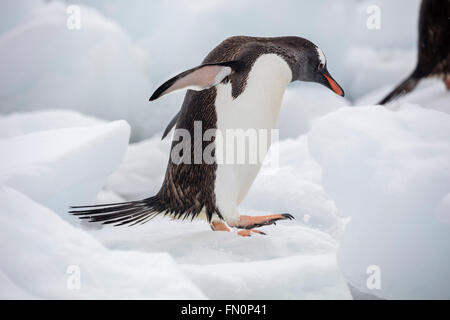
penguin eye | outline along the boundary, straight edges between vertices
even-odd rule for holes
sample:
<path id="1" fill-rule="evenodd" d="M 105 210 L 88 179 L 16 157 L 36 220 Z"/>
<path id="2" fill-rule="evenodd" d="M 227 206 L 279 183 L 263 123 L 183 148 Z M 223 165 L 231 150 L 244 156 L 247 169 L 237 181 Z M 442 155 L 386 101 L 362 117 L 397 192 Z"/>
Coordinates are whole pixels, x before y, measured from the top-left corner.
<path id="1" fill-rule="evenodd" d="M 318 67 L 319 72 L 320 71 L 324 68 L 324 64 L 321 62 Z"/>

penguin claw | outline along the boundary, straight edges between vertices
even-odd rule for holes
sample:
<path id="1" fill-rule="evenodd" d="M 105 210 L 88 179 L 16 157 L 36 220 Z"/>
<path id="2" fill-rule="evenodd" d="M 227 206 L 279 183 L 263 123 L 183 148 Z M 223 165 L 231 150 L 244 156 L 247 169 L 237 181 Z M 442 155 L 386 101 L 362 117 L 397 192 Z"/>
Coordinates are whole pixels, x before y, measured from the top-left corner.
<path id="1" fill-rule="evenodd" d="M 284 217 L 287 219 L 291 220 L 295 220 L 295 217 L 288 213 L 285 213 L 280 215 Z"/>
<path id="2" fill-rule="evenodd" d="M 259 230 L 255 229 L 243 229 L 245 230 L 240 230 L 236 233 L 240 236 L 245 237 L 250 237 L 252 232 L 255 233 L 262 235 L 266 235 L 267 234 Z"/>

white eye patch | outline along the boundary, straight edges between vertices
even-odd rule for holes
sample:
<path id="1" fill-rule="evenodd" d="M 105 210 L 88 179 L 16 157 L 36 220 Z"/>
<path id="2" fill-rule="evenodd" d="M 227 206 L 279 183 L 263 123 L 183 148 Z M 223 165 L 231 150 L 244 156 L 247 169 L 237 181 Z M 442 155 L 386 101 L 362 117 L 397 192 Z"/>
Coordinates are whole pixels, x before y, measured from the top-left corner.
<path id="1" fill-rule="evenodd" d="M 320 48 L 316 47 L 316 51 L 317 51 L 320 63 L 324 64 L 322 65 L 325 66 L 326 64 L 326 59 L 324 54 Z"/>

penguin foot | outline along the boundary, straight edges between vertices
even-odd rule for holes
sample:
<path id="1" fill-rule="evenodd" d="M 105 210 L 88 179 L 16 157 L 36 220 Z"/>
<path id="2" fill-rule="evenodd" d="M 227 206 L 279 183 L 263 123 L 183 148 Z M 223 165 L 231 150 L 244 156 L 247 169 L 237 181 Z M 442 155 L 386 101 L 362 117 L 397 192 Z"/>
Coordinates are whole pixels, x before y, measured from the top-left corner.
<path id="1" fill-rule="evenodd" d="M 284 213 L 282 214 L 278 214 L 262 216 L 251 216 L 241 215 L 240 218 L 239 222 L 231 226 L 234 227 L 244 229 L 251 229 L 267 225 L 276 224 L 276 221 L 290 219 L 288 220 L 292 220 L 295 218 L 290 214 Z"/>
<path id="2" fill-rule="evenodd" d="M 256 229 L 246 229 L 244 230 L 240 230 L 236 233 L 240 236 L 245 237 L 250 237 L 252 232 L 255 233 L 263 235 L 265 235 L 267 234 L 263 232 Z"/>
<path id="3" fill-rule="evenodd" d="M 213 221 L 215 222 L 211 222 L 210 226 L 213 231 L 223 231 L 230 232 L 230 230 L 227 225 L 223 222 L 219 221 Z M 250 237 L 252 232 L 255 233 L 263 235 L 267 234 L 263 232 L 255 229 L 246 229 L 244 230 L 240 230 L 236 233 L 240 236 L 245 237 Z"/>
<path id="4" fill-rule="evenodd" d="M 220 221 L 212 221 L 210 225 L 212 230 L 215 231 L 225 231 L 230 232 L 230 230 L 224 222 Z"/>
<path id="5" fill-rule="evenodd" d="M 444 82 L 446 86 L 447 90 L 450 90 L 450 75 L 446 75 L 444 79 Z"/>

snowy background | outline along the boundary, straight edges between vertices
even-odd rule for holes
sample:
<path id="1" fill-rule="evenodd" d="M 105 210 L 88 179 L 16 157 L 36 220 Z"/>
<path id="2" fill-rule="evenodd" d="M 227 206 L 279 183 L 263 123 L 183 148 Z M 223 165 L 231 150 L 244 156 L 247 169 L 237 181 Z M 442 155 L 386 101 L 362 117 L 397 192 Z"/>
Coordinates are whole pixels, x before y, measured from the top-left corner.
<path id="1" fill-rule="evenodd" d="M 75 1 L 1 0 L 0 13 L 0 298 L 70 298 L 289 299 L 352 299 L 348 284 L 358 291 L 386 299 L 450 298 L 450 95 L 441 81 L 424 80 L 414 92 L 386 107 L 375 105 L 390 89 L 413 70 L 416 61 L 418 0 L 340 1 L 271 1 L 229 0 L 209 1 L 85 0 Z M 160 188 L 168 158 L 169 140 L 160 141 L 161 132 L 182 104 L 183 91 L 149 104 L 148 98 L 158 85 L 181 71 L 199 64 L 205 55 L 224 38 L 234 35 L 268 36 L 296 35 L 308 38 L 322 48 L 328 59 L 328 68 L 347 93 L 343 99 L 320 85 L 299 83 L 288 86 L 280 116 L 280 169 L 273 175 L 260 173 L 240 211 L 252 214 L 291 212 L 297 220 L 264 228 L 268 236 L 238 237 L 235 233 L 212 232 L 204 222 L 174 222 L 159 218 L 136 228 L 112 228 L 83 224 L 66 213 L 68 205 L 125 201 L 149 196 Z M 374 4 L 381 8 L 381 30 L 367 29 L 367 6 Z M 81 29 L 69 30 L 66 26 L 69 4 L 81 6 Z M 381 288 L 369 290 L 367 267 L 376 265 L 381 273 Z M 80 289 L 72 290 L 68 283 L 73 265 L 80 270 Z"/>

